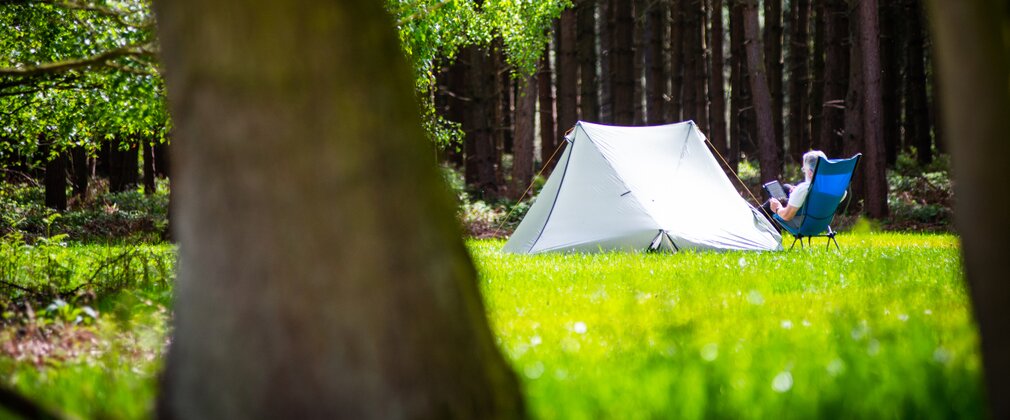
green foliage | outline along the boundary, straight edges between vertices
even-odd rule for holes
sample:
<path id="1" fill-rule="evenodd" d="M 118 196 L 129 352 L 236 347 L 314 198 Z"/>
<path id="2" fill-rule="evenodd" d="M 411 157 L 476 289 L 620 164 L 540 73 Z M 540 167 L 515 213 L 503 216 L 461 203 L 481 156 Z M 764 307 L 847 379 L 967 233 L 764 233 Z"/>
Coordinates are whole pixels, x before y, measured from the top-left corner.
<path id="1" fill-rule="evenodd" d="M 53 154 L 73 146 L 83 146 L 94 152 L 107 137 L 116 136 L 132 141 L 163 141 L 169 125 L 164 98 L 164 86 L 155 61 L 157 51 L 153 20 L 149 0 L 95 0 L 91 1 L 48 2 L 26 1 L 0 7 L 0 27 L 13 29 L 0 33 L 0 121 L 0 157 L 13 155 L 30 156 L 34 162 L 45 162 L 50 156 L 38 153 L 40 141 L 50 145 L 49 153 Z"/>
<path id="2" fill-rule="evenodd" d="M 941 154 L 929 165 L 919 165 L 910 154 L 901 154 L 898 159 L 895 170 L 888 172 L 888 182 L 889 188 L 888 203 L 891 213 L 890 228 L 895 229 L 936 231 L 951 230 L 953 222 L 953 187 L 949 172 L 949 157 Z"/>
<path id="3" fill-rule="evenodd" d="M 764 253 L 720 253 L 557 255 L 521 256 L 500 254 L 501 241 L 470 241 L 481 276 L 480 284 L 498 342 L 520 377 L 534 418 L 592 418 L 981 418 L 983 407 L 978 339 L 962 278 L 957 241 L 952 236 L 878 235 L 841 235 L 842 252 L 824 250 L 823 241 L 804 251 Z"/>
<path id="4" fill-rule="evenodd" d="M 44 206 L 44 193 L 41 187 L 33 184 L 0 183 L 0 235 L 17 234 L 29 242 L 44 241 L 104 242 L 127 240 L 135 240 L 143 242 L 159 242 L 168 235 L 168 186 L 163 182 L 154 195 L 145 195 L 139 189 L 117 193 L 97 192 L 97 198 L 83 202 L 76 202 L 72 208 L 64 213 L 59 214 Z"/>
<path id="5" fill-rule="evenodd" d="M 501 39 L 512 74 L 518 78 L 533 74 L 550 36 L 550 25 L 563 9 L 571 6 L 570 0 L 489 0 L 478 3 L 472 0 L 386 0 L 387 7 L 396 21 L 401 47 L 412 65 L 417 93 L 429 138 L 440 148 L 454 147 L 462 137 L 458 124 L 444 120 L 435 111 L 432 98 L 438 66 L 453 62 L 461 48 L 471 45 L 488 47 L 494 39 Z"/>

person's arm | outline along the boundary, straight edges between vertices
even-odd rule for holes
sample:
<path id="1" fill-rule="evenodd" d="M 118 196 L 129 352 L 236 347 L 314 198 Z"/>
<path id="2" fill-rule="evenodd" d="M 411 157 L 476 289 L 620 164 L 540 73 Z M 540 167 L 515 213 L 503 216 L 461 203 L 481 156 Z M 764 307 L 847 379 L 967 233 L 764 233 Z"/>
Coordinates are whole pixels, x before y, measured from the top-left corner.
<path id="1" fill-rule="evenodd" d="M 781 218 L 786 221 L 790 221 L 796 214 L 799 208 L 791 205 L 784 206 L 776 199 L 771 199 L 770 202 L 771 210 L 775 213 Z"/>

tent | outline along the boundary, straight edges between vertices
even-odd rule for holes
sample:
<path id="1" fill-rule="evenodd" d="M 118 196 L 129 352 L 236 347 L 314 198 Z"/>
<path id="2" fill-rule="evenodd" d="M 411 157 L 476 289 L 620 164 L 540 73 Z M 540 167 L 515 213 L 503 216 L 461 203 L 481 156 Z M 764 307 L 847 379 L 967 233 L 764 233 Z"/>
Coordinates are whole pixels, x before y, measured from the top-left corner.
<path id="1" fill-rule="evenodd" d="M 608 126 L 579 121 L 565 139 L 569 143 L 536 200 L 502 250 L 509 253 L 528 254 L 547 252 L 643 251 L 654 250 L 675 252 L 687 250 L 782 250 L 781 235 L 762 214 L 739 195 L 705 143 L 706 139 L 692 121 L 659 126 L 639 127 Z"/>

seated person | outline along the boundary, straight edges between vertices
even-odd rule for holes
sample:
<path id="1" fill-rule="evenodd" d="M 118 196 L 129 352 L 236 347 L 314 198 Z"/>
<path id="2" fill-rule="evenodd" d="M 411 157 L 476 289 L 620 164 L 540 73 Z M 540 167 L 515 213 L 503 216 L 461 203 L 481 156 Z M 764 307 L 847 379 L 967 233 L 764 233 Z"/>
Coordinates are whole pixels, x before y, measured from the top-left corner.
<path id="1" fill-rule="evenodd" d="M 780 218 L 788 223 L 793 227 L 798 227 L 802 221 L 795 218 L 799 209 L 805 201 L 818 159 L 822 157 L 827 159 L 826 155 L 822 152 L 818 150 L 813 150 L 804 154 L 802 160 L 802 171 L 804 175 L 804 181 L 795 186 L 787 186 L 789 193 L 787 204 L 783 205 L 779 200 L 773 197 L 768 200 L 762 207 L 767 217 L 778 227 L 779 223 L 772 218 L 770 214 L 777 214 Z"/>

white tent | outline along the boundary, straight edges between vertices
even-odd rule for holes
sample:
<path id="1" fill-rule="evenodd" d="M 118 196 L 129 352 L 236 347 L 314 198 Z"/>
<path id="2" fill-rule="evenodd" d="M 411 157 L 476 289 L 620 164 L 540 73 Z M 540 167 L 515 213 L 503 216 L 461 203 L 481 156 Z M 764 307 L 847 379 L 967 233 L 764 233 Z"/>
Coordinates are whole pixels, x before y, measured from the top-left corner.
<path id="1" fill-rule="evenodd" d="M 505 252 L 518 253 L 659 250 L 675 252 L 687 249 L 736 250 L 781 250 L 781 236 L 765 217 L 739 195 L 705 143 L 705 138 L 692 121 L 668 125 L 645 127 L 621 127 L 579 122 L 566 138 L 569 143 L 532 207 L 504 247 Z"/>

